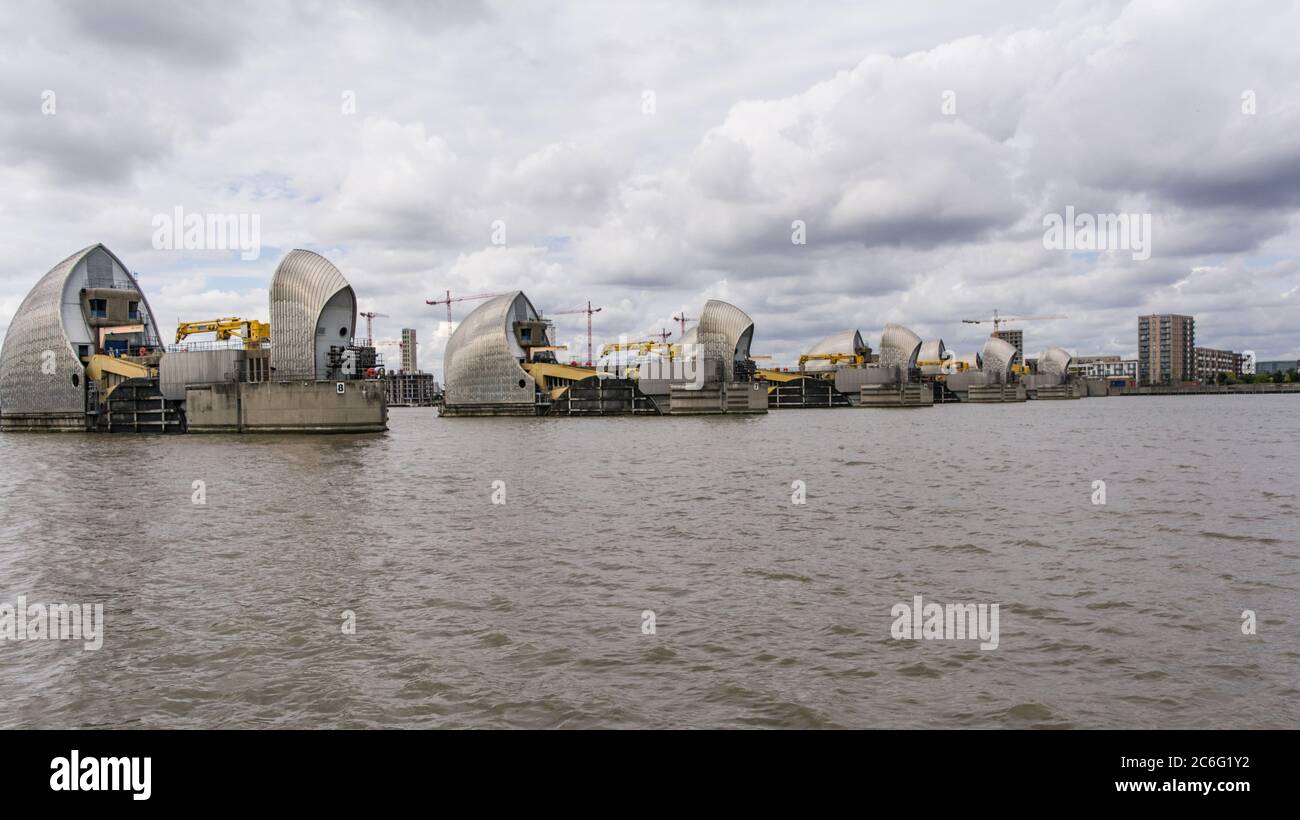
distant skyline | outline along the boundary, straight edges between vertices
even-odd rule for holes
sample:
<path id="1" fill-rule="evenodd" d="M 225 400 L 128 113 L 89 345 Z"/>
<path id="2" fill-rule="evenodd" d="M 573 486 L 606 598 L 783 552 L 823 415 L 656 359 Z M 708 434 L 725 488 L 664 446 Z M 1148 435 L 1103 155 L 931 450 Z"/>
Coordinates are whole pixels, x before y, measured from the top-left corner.
<path id="1" fill-rule="evenodd" d="M 821 336 L 856 327 L 876 349 L 882 326 L 897 321 L 962 353 L 976 349 L 990 330 L 962 318 L 1063 314 L 1069 318 L 1021 324 L 1029 355 L 1056 344 L 1078 355 L 1136 356 L 1139 314 L 1193 314 L 1198 346 L 1255 351 L 1260 360 L 1300 358 L 1300 55 L 1296 4 L 1124 2 L 950 4 L 886 3 L 353 3 L 199 2 L 171 8 L 149 3 L 19 2 L 0 9 L 0 237 L 0 334 L 35 280 L 73 251 L 103 241 L 137 273 L 166 336 L 178 319 L 267 318 L 266 290 L 278 260 L 295 246 L 323 252 L 351 281 L 381 340 L 417 329 L 422 369 L 440 373 L 446 311 L 424 299 L 522 288 L 545 315 L 593 302 L 596 342 L 678 328 L 671 316 L 721 297 L 755 318 L 754 352 L 788 364 Z M 156 249 L 154 218 L 176 213 L 257 216 L 261 252 Z M 560 340 L 585 351 L 585 315 L 556 316 Z M 1107 215 L 1120 215 L 1130 243 L 1117 248 L 1102 241 Z M 1098 216 L 1096 233 L 1060 230 L 1060 214 Z M 454 305 L 461 320 L 476 303 Z"/>

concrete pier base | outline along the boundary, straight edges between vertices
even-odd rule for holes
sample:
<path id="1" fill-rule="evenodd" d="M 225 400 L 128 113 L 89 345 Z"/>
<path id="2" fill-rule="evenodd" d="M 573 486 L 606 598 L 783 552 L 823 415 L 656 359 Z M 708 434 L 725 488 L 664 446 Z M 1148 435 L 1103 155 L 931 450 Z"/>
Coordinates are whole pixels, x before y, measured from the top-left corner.
<path id="1" fill-rule="evenodd" d="M 927 383 L 905 383 L 903 384 L 865 384 L 860 387 L 859 407 L 929 407 L 934 405 L 934 395 L 933 386 Z"/>
<path id="2" fill-rule="evenodd" d="M 669 402 L 669 413 L 675 415 L 687 415 L 737 413 L 768 413 L 767 381 L 717 383 L 707 384 L 696 390 L 689 389 L 687 384 L 672 384 Z"/>
<path id="3" fill-rule="evenodd" d="M 381 432 L 387 429 L 387 409 L 384 384 L 373 380 L 307 381 L 214 384 L 188 387 L 186 391 L 186 415 L 189 432 L 261 432 L 282 433 Z"/>
<path id="4" fill-rule="evenodd" d="M 966 400 L 973 403 L 998 403 L 1025 402 L 1028 398 L 1027 392 L 1024 386 L 1019 384 L 996 384 L 972 385 L 968 388 Z"/>

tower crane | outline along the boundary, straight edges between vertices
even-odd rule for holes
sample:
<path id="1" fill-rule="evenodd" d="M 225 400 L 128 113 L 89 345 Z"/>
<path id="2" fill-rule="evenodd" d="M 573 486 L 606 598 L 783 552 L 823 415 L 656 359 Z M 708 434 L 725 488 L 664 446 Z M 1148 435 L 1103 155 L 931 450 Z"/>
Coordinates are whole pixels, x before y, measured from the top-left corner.
<path id="1" fill-rule="evenodd" d="M 663 345 L 667 346 L 668 342 L 668 337 L 672 335 L 672 331 L 667 331 L 666 328 L 661 328 L 661 332 L 650 334 L 659 339 Z"/>
<path id="2" fill-rule="evenodd" d="M 591 367 L 593 362 L 592 351 L 592 314 L 601 311 L 601 307 L 593 308 L 590 301 L 588 301 L 585 308 L 580 308 L 553 312 L 552 315 L 560 315 L 586 313 L 587 317 L 587 349 L 588 355 L 586 363 L 586 367 Z"/>
<path id="3" fill-rule="evenodd" d="M 995 308 L 993 317 L 980 319 L 961 319 L 962 323 L 971 324 L 981 324 L 992 323 L 993 327 L 992 335 L 997 335 L 1001 328 L 1001 324 L 1011 322 L 1058 319 L 1064 319 L 1069 317 L 1062 315 L 1014 316 L 1001 316 Z"/>
<path id="4" fill-rule="evenodd" d="M 486 293 L 455 297 L 453 298 L 450 290 L 446 290 L 444 298 L 433 300 L 426 300 L 426 305 L 434 305 L 445 304 L 447 307 L 447 320 L 449 325 L 453 322 L 452 308 L 452 303 L 456 302 L 491 298 L 499 296 L 506 295 L 506 293 Z"/>
<path id="5" fill-rule="evenodd" d="M 684 338 L 686 334 L 686 323 L 689 321 L 696 321 L 696 317 L 688 317 L 684 310 L 672 317 L 672 320 L 680 323 L 681 331 L 680 339 Z"/>
<path id="6" fill-rule="evenodd" d="M 366 312 L 359 312 L 358 315 L 364 317 L 367 323 L 367 338 L 373 341 L 372 318 L 389 318 L 388 315 L 371 311 Z"/>

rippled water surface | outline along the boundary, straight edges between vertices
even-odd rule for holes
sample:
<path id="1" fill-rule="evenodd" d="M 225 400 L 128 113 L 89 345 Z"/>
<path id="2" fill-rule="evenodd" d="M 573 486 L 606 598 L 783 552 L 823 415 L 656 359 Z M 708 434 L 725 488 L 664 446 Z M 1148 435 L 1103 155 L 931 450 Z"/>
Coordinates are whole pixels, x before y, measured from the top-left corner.
<path id="1" fill-rule="evenodd" d="M 311 437 L 0 435 L 0 602 L 100 602 L 105 608 L 106 638 L 97 653 L 70 642 L 0 640 L 0 726 L 29 727 L 1294 727 L 1300 724 L 1300 543 L 1296 523 L 1300 475 L 1300 400 L 1286 396 L 1111 398 L 904 410 L 788 410 L 761 417 L 618 419 L 439 419 L 431 410 L 394 408 L 387 435 Z M 920 594 L 929 602 L 1000 604 L 1000 646 L 983 652 L 974 641 L 893 641 L 891 608 Z M 1240 631 L 1245 609 L 1257 612 L 1258 635 Z M 807 504 L 791 503 L 793 481 L 806 481 Z M 1092 504 L 1095 480 L 1106 481 L 1107 505 Z M 642 611 L 655 612 L 656 635 L 642 634 Z M 195 480 L 206 482 L 206 506 L 192 504 Z M 341 634 L 345 609 L 356 613 L 356 634 Z M 493 481 L 505 481 L 505 504 L 492 504 Z"/>

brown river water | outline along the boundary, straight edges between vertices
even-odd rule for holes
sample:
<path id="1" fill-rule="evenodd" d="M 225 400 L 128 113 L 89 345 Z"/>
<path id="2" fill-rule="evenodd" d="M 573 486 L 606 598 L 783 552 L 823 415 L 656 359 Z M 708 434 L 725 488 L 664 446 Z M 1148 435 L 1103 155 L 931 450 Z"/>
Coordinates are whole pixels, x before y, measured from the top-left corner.
<path id="1" fill-rule="evenodd" d="M 1300 449 L 1299 400 L 1290 396 L 1189 396 L 891 410 L 786 410 L 755 418 L 439 419 L 432 410 L 393 408 L 388 434 L 359 436 L 0 435 L 0 603 L 98 603 L 104 606 L 102 648 L 91 651 L 75 640 L 0 640 L 0 727 L 1152 727 L 1297 727 L 1300 723 Z M 925 602 L 999 605 L 997 649 L 961 639 L 895 640 L 892 609 L 921 595 Z M 1242 634 L 1244 610 L 1255 612 L 1257 635 Z M 1106 504 L 1094 504 L 1096 481 L 1105 481 Z M 807 503 L 792 502 L 802 481 Z"/>

